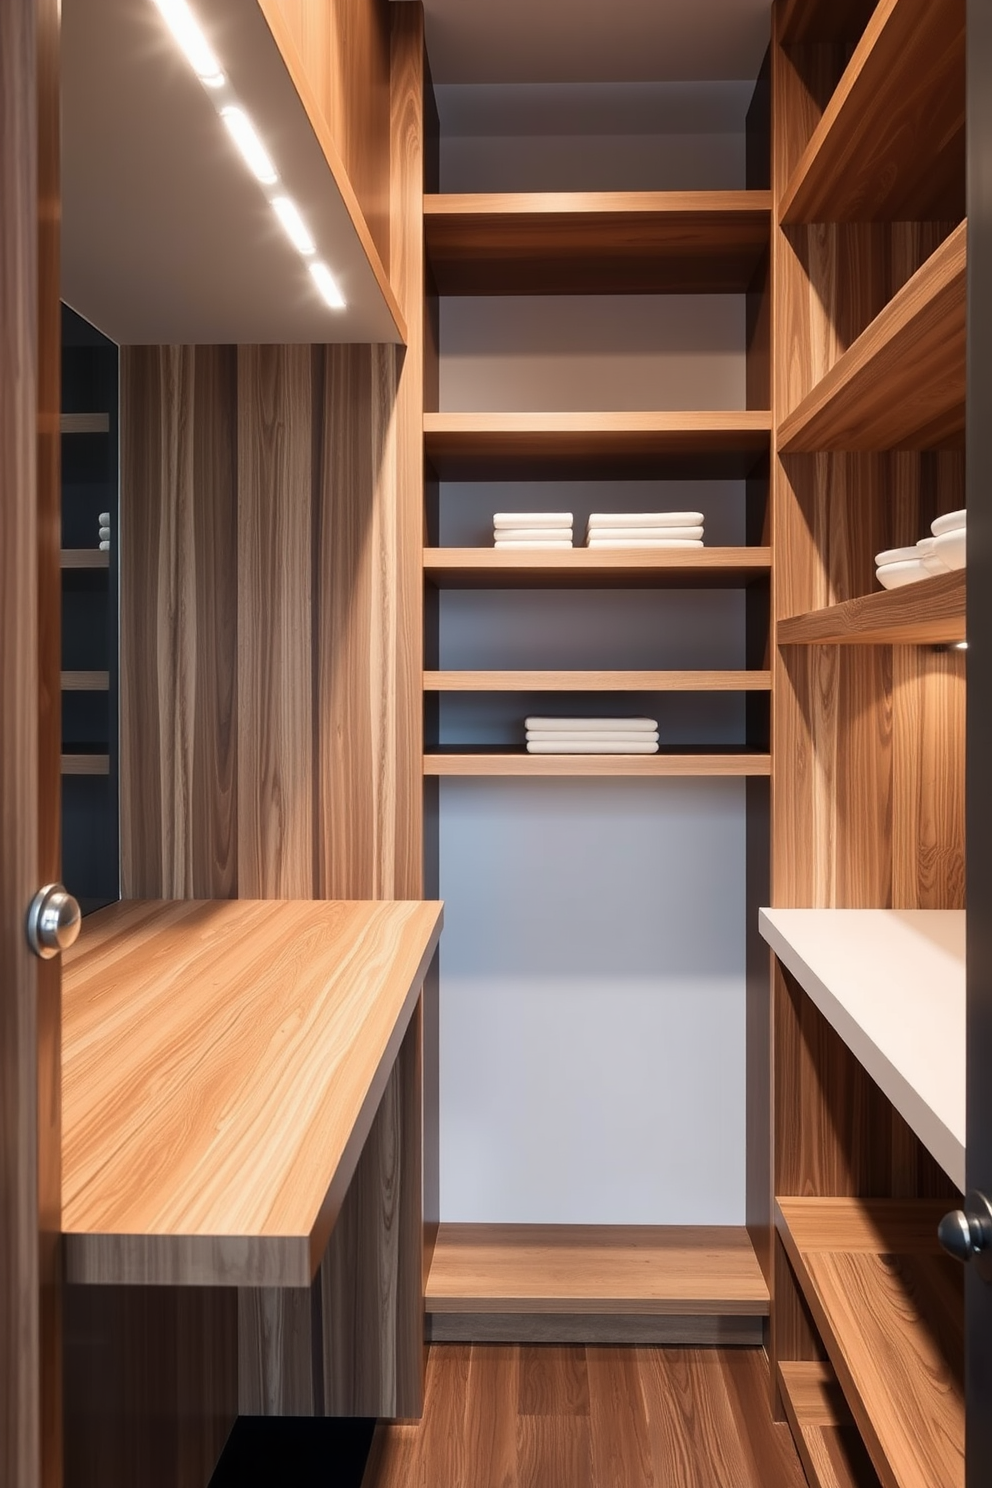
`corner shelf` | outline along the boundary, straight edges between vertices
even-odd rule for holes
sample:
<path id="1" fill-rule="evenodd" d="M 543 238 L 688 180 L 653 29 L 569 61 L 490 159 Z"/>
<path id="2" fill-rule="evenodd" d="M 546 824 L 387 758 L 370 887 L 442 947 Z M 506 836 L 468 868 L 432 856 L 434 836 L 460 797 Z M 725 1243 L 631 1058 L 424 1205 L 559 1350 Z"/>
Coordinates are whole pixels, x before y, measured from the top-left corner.
<path id="1" fill-rule="evenodd" d="M 90 570 L 109 569 L 109 550 L 87 549 L 61 549 L 60 554 L 60 566 L 62 570 Z"/>
<path id="2" fill-rule="evenodd" d="M 64 413 L 60 414 L 60 433 L 64 435 L 83 434 L 109 434 L 110 426 L 109 412 L 86 413 Z"/>
<path id="3" fill-rule="evenodd" d="M 961 223 L 911 278 L 780 426 L 779 449 L 784 453 L 835 450 L 866 451 L 904 448 L 929 449 L 963 438 L 965 414 L 966 296 L 966 223 Z"/>
<path id="4" fill-rule="evenodd" d="M 788 1420 L 811 1488 L 879 1488 L 879 1481 L 830 1365 L 820 1361 L 780 1361 L 777 1367 L 778 1382 Z"/>
<path id="5" fill-rule="evenodd" d="M 667 692 L 736 692 L 751 691 L 766 692 L 770 690 L 770 671 L 716 670 L 687 670 L 631 671 L 609 670 L 580 671 L 562 670 L 448 670 L 444 671 L 424 671 L 424 688 L 426 692 Z"/>
<path id="6" fill-rule="evenodd" d="M 887 1488 L 964 1488 L 963 1319 L 960 1268 L 941 1252 L 935 1231 L 947 1201 L 779 1198 L 775 1220 L 791 1264 L 878 1475 Z"/>
<path id="7" fill-rule="evenodd" d="M 61 758 L 61 776 L 109 776 L 110 770 L 109 755 L 92 753 L 62 753 Z"/>
<path id="8" fill-rule="evenodd" d="M 792 976 L 957 1187 L 965 1187 L 965 1058 L 966 1030 L 965 911 L 952 910 L 761 909 L 758 930 Z"/>
<path id="9" fill-rule="evenodd" d="M 778 644 L 903 645 L 931 644 L 952 645 L 964 642 L 966 634 L 966 569 L 929 578 L 896 590 L 882 591 L 779 621 L 776 634 Z"/>
<path id="10" fill-rule="evenodd" d="M 597 778 L 768 777 L 772 771 L 768 752 L 723 746 L 692 748 L 684 746 L 662 748 L 657 755 L 531 755 L 517 749 L 451 747 L 429 751 L 424 757 L 423 770 L 426 777 L 503 778 L 593 777 Z"/>
<path id="11" fill-rule="evenodd" d="M 66 692 L 74 692 L 87 691 L 104 692 L 109 691 L 109 671 L 61 671 L 61 691 Z"/>
<path id="12" fill-rule="evenodd" d="M 713 191 L 709 192 L 603 192 L 429 195 L 424 200 L 426 249 L 436 288 L 441 295 L 745 293 L 769 245 L 771 220 L 770 191 Z"/>
<path id="13" fill-rule="evenodd" d="M 424 416 L 425 454 L 439 480 L 670 478 L 745 479 L 769 452 L 772 420 L 767 410 L 734 411 L 539 413 L 429 413 Z"/>
<path id="14" fill-rule="evenodd" d="M 584 587 L 667 588 L 738 588 L 769 577 L 772 560 L 769 547 L 719 547 L 691 550 L 594 550 L 578 547 L 569 552 L 526 550 L 517 553 L 481 547 L 477 548 L 432 548 L 424 551 L 424 577 L 438 587 L 467 589 Z"/>
<path id="15" fill-rule="evenodd" d="M 965 116 L 965 0 L 880 0 L 786 188 L 779 207 L 783 223 L 924 219 L 960 215 L 964 206 Z"/>

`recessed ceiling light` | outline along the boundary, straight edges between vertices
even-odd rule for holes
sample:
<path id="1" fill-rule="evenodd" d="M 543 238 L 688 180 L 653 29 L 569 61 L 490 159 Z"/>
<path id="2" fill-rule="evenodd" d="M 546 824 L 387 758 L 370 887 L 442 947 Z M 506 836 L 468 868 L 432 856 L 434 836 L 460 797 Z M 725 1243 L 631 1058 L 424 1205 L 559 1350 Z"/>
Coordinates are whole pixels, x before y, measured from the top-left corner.
<path id="1" fill-rule="evenodd" d="M 222 118 L 245 161 L 258 180 L 264 184 L 273 185 L 278 179 L 278 174 L 273 163 L 247 114 L 240 107 L 228 106 L 220 110 Z"/>
<path id="2" fill-rule="evenodd" d="M 317 261 L 309 266 L 312 275 L 325 301 L 332 309 L 343 309 L 347 305 L 337 283 L 326 264 Z"/>
<path id="3" fill-rule="evenodd" d="M 171 30 L 173 35 L 199 79 L 207 87 L 218 88 L 224 85 L 225 78 L 217 59 L 185 0 L 153 0 Z"/>
<path id="4" fill-rule="evenodd" d="M 300 254 L 310 256 L 316 251 L 314 242 L 295 204 L 287 196 L 273 197 L 271 203 L 289 239 Z"/>

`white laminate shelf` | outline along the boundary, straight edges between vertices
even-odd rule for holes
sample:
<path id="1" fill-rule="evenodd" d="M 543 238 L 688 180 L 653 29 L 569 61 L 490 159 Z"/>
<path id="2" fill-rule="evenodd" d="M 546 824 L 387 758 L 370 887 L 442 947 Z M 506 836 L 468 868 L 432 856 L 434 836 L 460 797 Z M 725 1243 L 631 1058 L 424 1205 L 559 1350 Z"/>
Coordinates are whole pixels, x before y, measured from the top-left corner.
<path id="1" fill-rule="evenodd" d="M 966 1028 L 965 911 L 761 909 L 758 924 L 764 939 L 958 1188 L 965 1188 L 965 1062 Z"/>

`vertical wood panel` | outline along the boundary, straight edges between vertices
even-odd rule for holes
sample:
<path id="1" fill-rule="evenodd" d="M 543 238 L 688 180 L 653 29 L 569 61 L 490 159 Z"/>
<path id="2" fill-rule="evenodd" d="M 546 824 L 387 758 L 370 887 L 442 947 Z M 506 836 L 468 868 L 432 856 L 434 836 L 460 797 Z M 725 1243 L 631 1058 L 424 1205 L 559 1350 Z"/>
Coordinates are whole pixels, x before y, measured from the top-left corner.
<path id="1" fill-rule="evenodd" d="M 307 1288 L 255 1288 L 238 1288 L 237 1301 L 238 1348 L 238 1413 L 244 1415 L 271 1416 L 311 1416 L 316 1407 L 313 1373 L 313 1315 L 311 1289 Z"/>
<path id="2" fill-rule="evenodd" d="M 313 893 L 313 831 L 311 661 L 311 359 L 308 347 L 252 346 L 238 349 L 238 884 L 241 897 L 310 897 Z"/>

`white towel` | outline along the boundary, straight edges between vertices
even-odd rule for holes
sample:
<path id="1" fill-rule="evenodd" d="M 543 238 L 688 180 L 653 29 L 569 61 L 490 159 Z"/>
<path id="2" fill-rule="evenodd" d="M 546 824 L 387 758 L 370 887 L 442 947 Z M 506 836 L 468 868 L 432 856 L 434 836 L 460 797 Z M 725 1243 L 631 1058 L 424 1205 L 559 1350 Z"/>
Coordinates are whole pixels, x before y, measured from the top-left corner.
<path id="1" fill-rule="evenodd" d="M 98 521 L 100 525 L 109 525 L 110 521 L 110 512 L 104 512 L 99 514 Z"/>
<path id="2" fill-rule="evenodd" d="M 703 512 L 689 512 L 596 513 L 589 514 L 588 523 L 589 528 L 600 527 L 661 527 L 697 525 L 703 524 L 704 520 Z"/>
<path id="3" fill-rule="evenodd" d="M 660 538 L 623 540 L 619 539 L 602 539 L 590 536 L 586 545 L 588 549 L 620 549 L 624 548 L 641 549 L 657 549 L 661 548 L 684 549 L 701 549 L 705 546 L 703 540 L 671 539 Z"/>
<path id="4" fill-rule="evenodd" d="M 507 541 L 496 540 L 493 547 L 504 551 L 534 549 L 572 550 L 573 544 L 570 539 L 560 540 L 527 540 L 515 539 Z"/>
<path id="5" fill-rule="evenodd" d="M 585 730 L 631 732 L 658 732 L 658 720 L 641 717 L 564 717 L 530 716 L 525 718 L 525 727 L 529 730 L 552 730 L 568 733 L 581 732 Z"/>
<path id="6" fill-rule="evenodd" d="M 584 730 L 567 733 L 563 731 L 551 730 L 542 731 L 528 730 L 526 734 L 526 742 L 541 742 L 548 743 L 565 739 L 571 742 L 595 743 L 603 745 L 633 743 L 657 743 L 659 739 L 658 731 L 629 732 Z"/>
<path id="7" fill-rule="evenodd" d="M 573 540 L 573 530 L 569 527 L 548 527 L 546 528 L 506 528 L 494 529 L 494 539 L 499 542 L 553 540 L 551 541 Z"/>
<path id="8" fill-rule="evenodd" d="M 109 540 L 102 540 L 99 542 L 98 549 L 100 551 L 109 551 L 110 545 Z"/>
<path id="9" fill-rule="evenodd" d="M 98 535 L 100 540 L 109 540 L 111 535 L 109 526 L 100 526 Z"/>
<path id="10" fill-rule="evenodd" d="M 659 749 L 657 740 L 645 743 L 633 742 L 609 743 L 584 741 L 563 736 L 560 740 L 552 741 L 527 741 L 526 752 L 533 754 L 656 754 Z"/>
<path id="11" fill-rule="evenodd" d="M 510 528 L 559 526 L 572 527 L 574 515 L 570 512 L 549 512 L 527 513 L 499 512 L 494 515 L 493 522 L 494 528 Z"/>
<path id="12" fill-rule="evenodd" d="M 589 529 L 588 537 L 597 541 L 614 540 L 626 543 L 639 540 L 665 541 L 682 540 L 703 540 L 704 529 L 701 525 L 691 526 L 664 528 L 603 528 Z"/>

